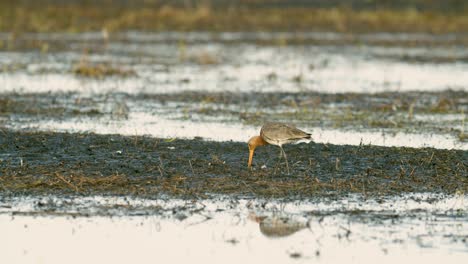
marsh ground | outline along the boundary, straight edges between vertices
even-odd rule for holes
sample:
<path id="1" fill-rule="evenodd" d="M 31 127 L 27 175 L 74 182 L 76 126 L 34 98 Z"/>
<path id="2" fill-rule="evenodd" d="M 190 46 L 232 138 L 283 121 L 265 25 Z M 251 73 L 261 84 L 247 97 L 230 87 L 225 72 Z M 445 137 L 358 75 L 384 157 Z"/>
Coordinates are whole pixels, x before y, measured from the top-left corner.
<path id="1" fill-rule="evenodd" d="M 468 69 L 466 5 L 461 1 L 417 1 L 393 2 L 353 1 L 351 5 L 328 6 L 331 1 L 290 1 L 291 6 L 283 6 L 284 1 L 247 1 L 224 10 L 222 5 L 183 1 L 170 7 L 166 2 L 106 1 L 106 8 L 86 1 L 47 1 L 48 5 L 37 9 L 37 3 L 1 1 L 0 12 L 0 72 L 0 233 L 8 238 L 1 241 L 2 261 L 15 263 L 41 261 L 53 263 L 96 261 L 120 263 L 165 261 L 244 262 L 320 262 L 324 263 L 422 261 L 466 262 L 467 250 L 468 149 L 466 117 L 468 110 Z M 248 138 L 258 133 L 262 123 L 269 120 L 291 122 L 312 133 L 313 143 L 286 146 L 292 174 L 286 175 L 283 163 L 277 163 L 278 149 L 272 146 L 257 149 L 252 170 L 246 169 Z M 76 247 L 86 254 L 75 254 Z"/>

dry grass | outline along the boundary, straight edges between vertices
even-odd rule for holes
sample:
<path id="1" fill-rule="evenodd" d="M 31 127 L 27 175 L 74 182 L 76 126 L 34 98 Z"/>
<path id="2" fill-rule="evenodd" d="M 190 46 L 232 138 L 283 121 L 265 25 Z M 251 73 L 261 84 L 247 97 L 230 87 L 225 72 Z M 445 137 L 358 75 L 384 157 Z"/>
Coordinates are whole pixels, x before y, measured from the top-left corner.
<path id="1" fill-rule="evenodd" d="M 112 31 L 137 30 L 170 30 L 187 31 L 196 30 L 219 31 L 326 31 L 353 32 L 431 32 L 435 33 L 464 32 L 468 31 L 468 14 L 461 12 L 449 14 L 429 11 L 387 9 L 374 11 L 366 10 L 355 10 L 348 8 L 277 8 L 273 7 L 263 8 L 250 8 L 234 7 L 219 9 L 215 9 L 207 5 L 200 5 L 193 7 L 176 7 L 168 5 L 157 7 L 141 6 L 130 8 L 122 8 L 118 6 L 110 5 L 103 8 L 99 5 L 90 4 L 86 5 L 68 4 L 62 5 L 47 5 L 40 8 L 25 4 L 14 4 L 6 2 L 0 5 L 0 31 L 15 32 L 45 32 L 66 31 L 70 32 L 107 30 Z"/>
<path id="2" fill-rule="evenodd" d="M 309 172 L 288 176 L 272 173 L 268 170 L 244 171 L 237 171 L 237 175 L 232 175 L 232 168 L 223 176 L 210 177 L 206 171 L 199 175 L 187 175 L 179 173 L 163 176 L 130 177 L 124 174 L 115 173 L 107 176 L 67 172 L 62 172 L 46 167 L 35 167 L 35 176 L 29 172 L 7 169 L 2 171 L 3 175 L 0 179 L 0 192 L 16 194 L 22 193 L 37 194 L 48 194 L 117 195 L 133 195 L 144 196 L 165 195 L 189 197 L 205 197 L 210 194 L 219 194 L 264 197 L 281 197 L 285 198 L 318 196 L 323 195 L 337 195 L 349 193 L 361 193 L 365 195 L 379 195 L 421 191 L 421 188 L 439 190 L 442 186 L 445 191 L 451 192 L 455 190 L 467 191 L 467 182 L 462 175 L 467 171 L 464 164 L 458 163 L 458 168 L 454 170 L 449 168 L 451 161 L 442 160 L 440 154 L 434 155 L 435 151 L 426 154 L 423 160 L 413 160 L 405 157 L 399 162 L 398 169 L 394 171 L 369 167 L 365 172 L 346 177 L 339 176 L 320 179 Z M 425 171 L 436 163 L 439 170 L 432 176 L 427 176 Z M 449 175 L 454 173 L 450 178 L 459 179 L 450 183 L 441 175 Z M 336 169 L 336 162 L 329 166 L 334 167 L 337 172 L 342 169 Z"/>
<path id="3" fill-rule="evenodd" d="M 109 63 L 103 63 L 93 64 L 85 61 L 81 61 L 77 63 L 73 69 L 73 73 L 79 76 L 93 78 L 101 78 L 99 79 L 109 76 L 129 77 L 137 74 L 133 70 L 115 66 Z"/>
<path id="4" fill-rule="evenodd" d="M 73 174 L 67 175 L 57 171 L 51 172 L 43 171 L 40 177 L 29 175 L 25 175 L 21 176 L 13 174 L 7 173 L 2 180 L 3 189 L 11 191 L 27 191 L 47 190 L 51 192 L 57 191 L 77 193 L 86 193 L 91 190 L 95 191 L 99 190 L 104 192 L 110 190 L 114 190 L 118 187 L 125 187 L 129 182 L 128 178 L 123 175 L 116 174 L 100 177 L 95 177 L 78 174 Z"/>

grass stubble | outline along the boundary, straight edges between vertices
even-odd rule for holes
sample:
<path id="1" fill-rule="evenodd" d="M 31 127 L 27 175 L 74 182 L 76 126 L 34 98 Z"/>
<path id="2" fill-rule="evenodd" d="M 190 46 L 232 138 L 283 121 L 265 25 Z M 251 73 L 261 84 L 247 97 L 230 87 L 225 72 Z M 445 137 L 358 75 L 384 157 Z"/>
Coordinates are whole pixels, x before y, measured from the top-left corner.
<path id="1" fill-rule="evenodd" d="M 115 2 L 104 6 L 98 3 L 86 2 L 51 3 L 39 6 L 33 2 L 3 1 L 0 5 L 0 31 L 17 33 L 26 32 L 65 32 L 105 31 L 109 32 L 133 30 L 148 31 L 211 31 L 215 32 L 228 31 L 313 31 L 356 32 L 412 32 L 449 33 L 466 32 L 468 25 L 467 9 L 462 8 L 454 9 L 450 11 L 441 11 L 441 9 L 418 9 L 409 7 L 397 8 L 386 7 L 378 8 L 354 8 L 347 5 L 341 5 L 325 8 L 311 5 L 302 7 L 269 5 L 259 8 L 246 5 L 213 6 L 207 1 L 203 1 L 197 5 L 185 6 L 170 4 L 136 4 L 132 6 L 123 6 Z"/>
<path id="2" fill-rule="evenodd" d="M 13 196 L 30 194 L 47 195 L 129 195 L 145 197 L 156 197 L 162 195 L 177 197 L 207 197 L 220 194 L 238 197 L 257 197 L 290 199 L 323 196 L 338 196 L 351 193 L 358 193 L 368 196 L 399 194 L 411 192 L 464 193 L 468 192 L 468 177 L 467 168 L 468 152 L 460 150 L 444 150 L 428 148 L 382 147 L 368 145 L 354 146 L 310 143 L 291 146 L 286 149 L 292 162 L 292 174 L 288 176 L 282 168 L 275 170 L 276 160 L 268 157 L 276 157 L 277 148 L 269 147 L 258 150 L 255 157 L 256 165 L 252 171 L 246 168 L 246 144 L 234 142 L 212 142 L 200 140 L 167 140 L 144 137 L 128 137 L 115 135 L 78 134 L 43 132 L 15 132 L 3 129 L 4 136 L 0 147 L 7 156 L 0 161 L 0 193 Z"/>

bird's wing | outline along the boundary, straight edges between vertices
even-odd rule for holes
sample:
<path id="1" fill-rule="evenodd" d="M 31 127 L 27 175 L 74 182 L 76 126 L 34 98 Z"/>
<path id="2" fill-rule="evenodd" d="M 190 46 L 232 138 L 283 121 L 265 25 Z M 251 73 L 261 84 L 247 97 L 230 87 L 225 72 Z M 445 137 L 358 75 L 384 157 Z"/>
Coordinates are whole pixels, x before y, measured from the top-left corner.
<path id="1" fill-rule="evenodd" d="M 261 132 L 262 137 L 266 138 L 266 139 L 283 141 L 288 140 L 293 140 L 305 138 L 310 138 L 310 134 L 303 131 L 297 128 L 293 124 L 279 123 L 267 123 L 262 127 Z"/>

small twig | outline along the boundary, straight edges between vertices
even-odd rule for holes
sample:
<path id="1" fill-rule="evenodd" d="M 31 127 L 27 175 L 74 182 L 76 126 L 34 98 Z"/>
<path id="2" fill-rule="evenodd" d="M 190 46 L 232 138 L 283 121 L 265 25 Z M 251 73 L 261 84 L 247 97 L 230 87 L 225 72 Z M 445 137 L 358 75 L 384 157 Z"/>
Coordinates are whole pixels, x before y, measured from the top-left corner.
<path id="1" fill-rule="evenodd" d="M 162 178 L 164 176 L 163 172 L 160 166 L 157 166 L 161 176 Z"/>
<path id="2" fill-rule="evenodd" d="M 199 214 L 199 215 L 204 217 L 204 219 L 197 222 L 191 223 L 186 226 L 192 226 L 201 224 L 208 221 L 212 219 L 212 217 L 210 216 L 208 216 L 204 214 Z"/>
<path id="3" fill-rule="evenodd" d="M 406 175 L 406 170 L 401 164 L 400 166 L 400 178 L 407 176 Z"/>
<path id="4" fill-rule="evenodd" d="M 338 171 L 340 170 L 340 159 L 338 158 L 336 158 L 335 165 L 335 170 Z"/>
<path id="5" fill-rule="evenodd" d="M 410 173 L 409 177 L 414 181 L 415 181 L 414 172 L 416 168 L 417 167 L 413 167 Z"/>
<path id="6" fill-rule="evenodd" d="M 189 158 L 189 163 L 192 173 L 193 176 L 195 176 L 194 170 L 192 166 L 191 160 Z"/>
<path id="7" fill-rule="evenodd" d="M 161 157 L 159 157 L 160 165 L 161 168 L 164 169 L 163 163 Z"/>
<path id="8" fill-rule="evenodd" d="M 158 167 L 159 172 L 160 172 L 162 178 L 164 175 L 164 168 L 163 163 L 161 157 L 159 157 L 160 165 Z"/>
<path id="9" fill-rule="evenodd" d="M 428 162 L 429 163 L 431 163 L 432 159 L 433 159 L 434 155 L 435 152 L 432 152 L 432 154 Z"/>
<path id="10" fill-rule="evenodd" d="M 414 113 L 414 109 L 415 103 L 414 101 L 409 105 L 408 112 L 408 118 L 410 121 L 413 120 Z"/>
<path id="11" fill-rule="evenodd" d="M 79 192 L 79 189 L 74 185 L 68 181 L 61 175 L 56 172 L 54 175 L 59 179 L 65 183 L 77 192 Z"/>
<path id="12" fill-rule="evenodd" d="M 156 148 L 159 143 L 159 142 L 157 139 L 153 144 L 152 149 L 156 149 Z"/>
<path id="13" fill-rule="evenodd" d="M 254 192 L 253 191 L 245 182 L 246 181 L 241 181 L 253 195 L 254 194 L 256 193 Z"/>

